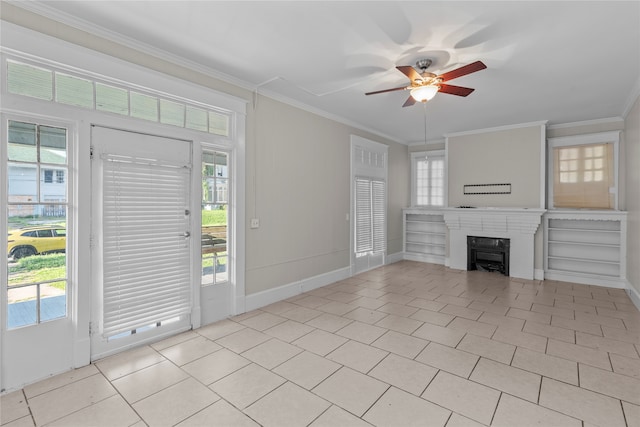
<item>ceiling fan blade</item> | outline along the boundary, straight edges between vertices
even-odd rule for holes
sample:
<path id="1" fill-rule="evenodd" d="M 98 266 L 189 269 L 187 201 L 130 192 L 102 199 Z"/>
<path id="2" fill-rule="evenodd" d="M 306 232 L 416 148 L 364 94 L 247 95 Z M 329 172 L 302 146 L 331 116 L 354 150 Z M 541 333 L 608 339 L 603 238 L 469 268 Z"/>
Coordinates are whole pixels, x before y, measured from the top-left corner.
<path id="1" fill-rule="evenodd" d="M 404 74 L 413 82 L 417 80 L 422 82 L 422 76 L 416 71 L 414 67 L 410 66 L 397 66 L 396 68 Z"/>
<path id="2" fill-rule="evenodd" d="M 402 87 L 395 88 L 382 90 L 371 92 L 365 93 L 365 95 L 370 95 L 389 92 L 395 91 L 402 90 L 406 89 L 406 85 Z"/>
<path id="3" fill-rule="evenodd" d="M 465 97 L 472 93 L 475 89 L 470 88 L 451 85 L 445 84 L 439 84 L 440 88 L 439 92 L 455 95 Z"/>
<path id="4" fill-rule="evenodd" d="M 411 96 L 408 97 L 408 98 L 402 106 L 402 107 L 406 107 L 414 105 L 416 103 L 415 99 Z"/>
<path id="5" fill-rule="evenodd" d="M 450 71 L 443 74 L 439 76 L 443 80 L 441 81 L 446 81 L 454 79 L 465 75 L 473 73 L 481 70 L 487 68 L 485 64 L 480 61 L 475 62 Z"/>

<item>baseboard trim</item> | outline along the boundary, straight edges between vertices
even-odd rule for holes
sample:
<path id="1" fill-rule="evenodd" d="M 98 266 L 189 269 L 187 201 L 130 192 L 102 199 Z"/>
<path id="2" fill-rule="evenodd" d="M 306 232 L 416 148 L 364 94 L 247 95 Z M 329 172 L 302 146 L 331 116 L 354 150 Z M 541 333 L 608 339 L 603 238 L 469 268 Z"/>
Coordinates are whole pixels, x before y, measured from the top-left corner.
<path id="1" fill-rule="evenodd" d="M 244 307 L 246 312 L 248 312 L 284 300 L 308 291 L 313 290 L 350 277 L 351 273 L 350 266 L 329 272 L 267 290 L 248 295 L 244 298 Z"/>
<path id="2" fill-rule="evenodd" d="M 626 292 L 629 297 L 638 310 L 640 310 L 640 293 L 627 279 L 626 282 Z"/>
<path id="3" fill-rule="evenodd" d="M 534 269 L 534 279 L 537 280 L 544 280 L 545 278 L 545 274 L 543 269 Z"/>
<path id="4" fill-rule="evenodd" d="M 393 254 L 389 254 L 385 256 L 385 265 L 387 265 L 395 263 L 406 259 L 406 253 L 404 252 L 397 252 Z"/>
<path id="5" fill-rule="evenodd" d="M 405 260 L 421 262 L 429 263 L 434 264 L 446 265 L 447 261 L 443 255 L 421 254 L 411 253 L 405 252 L 403 259 Z"/>
<path id="6" fill-rule="evenodd" d="M 627 287 L 625 279 L 611 277 L 593 276 L 584 274 L 553 271 L 548 270 L 544 272 L 544 278 L 547 280 L 553 280 L 599 286 L 621 289 L 627 289 Z"/>

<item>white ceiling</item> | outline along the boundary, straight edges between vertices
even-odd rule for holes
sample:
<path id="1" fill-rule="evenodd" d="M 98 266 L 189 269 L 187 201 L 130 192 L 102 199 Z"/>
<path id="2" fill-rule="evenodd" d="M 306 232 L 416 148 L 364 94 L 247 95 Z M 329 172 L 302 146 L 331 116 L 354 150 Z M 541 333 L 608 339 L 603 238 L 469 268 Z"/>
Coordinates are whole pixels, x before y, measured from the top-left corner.
<path id="1" fill-rule="evenodd" d="M 405 143 L 425 141 L 424 113 L 427 117 L 427 140 L 437 139 L 448 133 L 545 120 L 557 124 L 621 116 L 638 93 L 640 70 L 640 2 L 546 1 L 519 2 L 455 1 L 282 1 L 44 1 L 13 3 L 77 27 L 175 61 L 186 62 L 200 70 L 248 88 L 319 112 Z M 404 91 L 365 96 L 366 92 L 407 85 L 407 78 L 394 68 L 398 65 L 413 65 L 419 58 L 433 58 L 432 72 L 441 73 L 481 59 L 489 68 L 449 82 L 477 89 L 466 98 L 441 93 L 425 105 L 401 108 L 409 93 Z"/>

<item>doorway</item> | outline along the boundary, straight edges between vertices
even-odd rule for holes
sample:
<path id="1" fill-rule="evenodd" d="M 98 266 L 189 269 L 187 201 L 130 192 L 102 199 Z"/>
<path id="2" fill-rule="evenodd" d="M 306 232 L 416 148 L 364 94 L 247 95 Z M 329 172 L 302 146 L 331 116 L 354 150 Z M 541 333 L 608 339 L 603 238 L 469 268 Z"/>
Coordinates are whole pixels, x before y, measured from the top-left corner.
<path id="1" fill-rule="evenodd" d="M 386 253 L 386 213 L 387 207 L 386 186 L 388 165 L 387 164 L 388 146 L 356 136 L 351 136 L 351 217 L 353 217 L 351 235 L 351 265 L 352 275 L 384 265 Z"/>

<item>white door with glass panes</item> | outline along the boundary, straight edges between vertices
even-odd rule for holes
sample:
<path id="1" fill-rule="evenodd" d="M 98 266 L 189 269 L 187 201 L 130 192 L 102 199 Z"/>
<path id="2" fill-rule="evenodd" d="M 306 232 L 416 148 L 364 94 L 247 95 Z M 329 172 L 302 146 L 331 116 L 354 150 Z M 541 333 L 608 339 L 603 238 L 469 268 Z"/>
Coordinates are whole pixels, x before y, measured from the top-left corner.
<path id="1" fill-rule="evenodd" d="M 92 161 L 92 271 L 93 279 L 91 335 L 91 356 L 93 360 L 139 344 L 161 338 L 191 327 L 192 296 L 190 218 L 191 142 L 146 134 L 95 126 L 91 128 Z"/>
<path id="2" fill-rule="evenodd" d="M 2 146 L 0 152 L 3 185 L 0 191 L 3 209 L 1 230 L 5 232 L 7 253 L 2 259 L 2 319 L 0 391 L 13 389 L 51 374 L 65 371 L 73 367 L 74 345 L 74 318 L 77 311 L 72 302 L 77 287 L 73 278 L 71 262 L 73 258 L 73 211 L 72 176 L 70 172 L 73 168 L 71 143 L 73 132 L 69 126 L 44 120 L 2 115 Z"/>
<path id="3" fill-rule="evenodd" d="M 351 140 L 352 202 L 351 217 L 353 218 L 351 230 L 352 240 L 351 263 L 352 273 L 356 274 L 385 264 L 386 251 L 386 221 L 387 199 L 386 195 L 387 165 L 387 156 L 388 146 L 356 136 L 352 136 Z"/>

